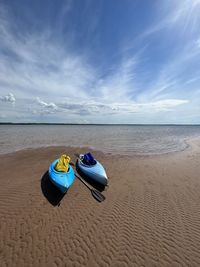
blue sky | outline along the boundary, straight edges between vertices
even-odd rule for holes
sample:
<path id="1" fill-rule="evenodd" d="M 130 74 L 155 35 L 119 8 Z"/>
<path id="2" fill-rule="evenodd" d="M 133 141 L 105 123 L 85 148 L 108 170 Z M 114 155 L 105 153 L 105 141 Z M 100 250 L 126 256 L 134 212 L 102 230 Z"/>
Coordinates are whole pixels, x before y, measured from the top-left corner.
<path id="1" fill-rule="evenodd" d="M 54 1 L 2 0 L 0 6 L 0 121 L 23 122 L 105 123 L 200 123 L 200 0 L 104 0 L 64 0 Z"/>

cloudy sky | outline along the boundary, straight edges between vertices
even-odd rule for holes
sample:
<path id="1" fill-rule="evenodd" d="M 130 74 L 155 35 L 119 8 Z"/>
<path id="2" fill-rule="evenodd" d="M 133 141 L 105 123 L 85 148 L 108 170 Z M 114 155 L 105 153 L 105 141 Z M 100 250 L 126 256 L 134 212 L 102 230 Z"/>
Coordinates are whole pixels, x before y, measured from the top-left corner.
<path id="1" fill-rule="evenodd" d="M 21 122 L 109 123 L 200 123 L 200 0 L 64 0 L 55 1 L 25 0 L 0 0 L 0 121 Z"/>

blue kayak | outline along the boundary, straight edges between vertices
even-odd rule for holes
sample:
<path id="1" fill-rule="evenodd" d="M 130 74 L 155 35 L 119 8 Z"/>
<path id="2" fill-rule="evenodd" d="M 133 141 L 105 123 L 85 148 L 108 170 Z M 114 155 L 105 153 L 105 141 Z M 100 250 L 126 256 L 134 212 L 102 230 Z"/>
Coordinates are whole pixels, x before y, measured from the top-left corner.
<path id="1" fill-rule="evenodd" d="M 69 165 L 69 168 L 67 172 L 59 172 L 55 170 L 55 165 L 57 164 L 58 160 L 58 159 L 51 163 L 51 164 L 49 168 L 49 175 L 50 179 L 55 186 L 63 193 L 65 193 L 72 184 L 75 178 L 75 176 L 73 168 Z"/>
<path id="2" fill-rule="evenodd" d="M 108 185 L 108 178 L 106 172 L 104 168 L 100 162 L 94 159 L 91 160 L 93 161 L 89 164 L 86 162 L 85 162 L 84 158 L 86 154 L 84 155 L 80 155 L 77 161 L 77 166 L 80 171 L 89 178 L 98 183 L 104 186 Z M 90 154 L 89 152 L 88 154 Z"/>

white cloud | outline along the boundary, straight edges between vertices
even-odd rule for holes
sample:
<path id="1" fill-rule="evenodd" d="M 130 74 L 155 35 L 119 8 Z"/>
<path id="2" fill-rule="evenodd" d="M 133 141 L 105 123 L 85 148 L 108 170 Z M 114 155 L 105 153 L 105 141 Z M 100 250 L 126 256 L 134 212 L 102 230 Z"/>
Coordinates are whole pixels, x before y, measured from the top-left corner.
<path id="1" fill-rule="evenodd" d="M 0 40 L 1 38 L 0 48 L 3 51 L 7 50 L 7 53 L 0 53 L 1 58 L 0 67 L 0 87 L 3 83 L 5 90 L 12 87 L 19 95 L 29 97 L 37 92 L 39 94 L 50 94 L 53 98 L 56 96 L 61 97 L 70 95 L 72 97 L 78 94 L 81 97 L 86 97 L 87 93 L 85 91 L 87 88 L 88 84 L 95 82 L 95 71 L 87 62 L 85 55 L 77 55 L 69 52 L 66 43 L 64 48 L 61 43 L 51 39 L 51 32 L 47 30 L 40 33 L 32 33 L 24 35 L 16 34 L 13 32 L 11 23 L 9 21 L 9 14 L 5 15 L 6 11 L 3 14 L 3 8 L 2 10 L 3 16 L 0 16 Z M 68 11 L 69 7 L 66 8 Z"/>
<path id="2" fill-rule="evenodd" d="M 116 111 L 117 112 L 144 113 L 151 113 L 167 111 L 172 110 L 177 106 L 185 104 L 189 102 L 188 100 L 176 99 L 167 99 L 163 100 L 145 103 L 126 103 L 120 104 L 122 103 L 114 103 L 116 104 L 112 105 L 112 109 Z"/>
<path id="3" fill-rule="evenodd" d="M 0 96 L 0 100 L 4 102 L 9 102 L 13 104 L 15 103 L 16 99 L 14 95 L 15 94 L 9 93 L 8 94 L 4 96 Z"/>
<path id="4" fill-rule="evenodd" d="M 34 107 L 34 109 L 32 111 L 33 114 L 38 114 L 36 113 L 43 114 L 52 114 L 58 112 L 59 110 L 56 104 L 52 102 L 47 103 L 47 102 L 42 101 L 38 96 L 36 99 L 36 101 L 39 105 L 41 108 Z"/>
<path id="5" fill-rule="evenodd" d="M 96 87 L 96 88 L 99 93 L 99 98 L 103 98 L 105 102 L 110 102 L 121 101 L 121 102 L 129 100 L 130 91 L 132 94 L 134 90 L 134 82 L 136 74 L 136 73 L 135 69 L 138 63 L 139 59 L 135 56 L 132 57 L 126 58 L 122 60 L 121 64 L 117 67 L 115 65 L 115 67 L 112 74 L 107 76 L 106 78 L 102 80 L 98 80 Z"/>
<path id="6" fill-rule="evenodd" d="M 2 54 L 2 60 L 0 63 L 0 87 L 3 83 L 5 88 L 13 88 L 21 98 L 32 98 L 36 94 L 38 95 L 37 102 L 42 109 L 33 108 L 34 113 L 48 113 L 59 112 L 67 110 L 72 113 L 79 115 L 80 114 L 89 115 L 97 110 L 104 111 L 109 110 L 109 105 L 105 106 L 100 103 L 105 103 L 124 102 L 129 101 L 129 92 L 133 90 L 134 77 L 135 75 L 134 69 L 138 61 L 138 57 L 134 56 L 130 58 L 124 58 L 120 64 L 113 66 L 112 71 L 108 72 L 107 76 L 102 79 L 100 74 L 89 63 L 86 55 L 79 55 L 70 53 L 66 47 L 64 48 L 59 44 L 49 39 L 50 34 L 48 32 L 38 35 L 33 34 L 21 37 L 19 34 L 17 38 L 10 29 L 9 21 L 2 21 L 0 33 L 2 40 L 0 46 L 5 47 L 20 60 L 13 61 L 11 66 L 10 58 Z M 61 100 L 67 98 L 71 101 L 65 106 L 59 107 L 54 103 L 61 103 Z M 46 102 L 40 99 L 45 99 L 47 95 L 50 101 Z M 87 103 L 92 99 L 93 103 Z M 75 103 L 72 102 L 76 99 Z"/>
<path id="7" fill-rule="evenodd" d="M 199 28 L 200 17 L 199 16 L 200 7 L 199 2 L 198 0 L 165 0 L 167 1 L 162 1 L 158 2 L 158 12 L 155 17 L 155 23 L 149 26 L 147 30 L 140 36 L 143 37 L 154 34 L 164 29 L 169 28 L 173 29 L 174 30 L 175 28 L 179 30 L 179 32 L 185 31 L 188 26 L 189 26 L 191 31 Z"/>
<path id="8" fill-rule="evenodd" d="M 43 101 L 38 97 L 36 99 L 39 104 L 43 107 L 49 109 L 51 109 L 56 110 L 57 108 L 57 107 L 53 102 L 47 103 Z"/>
<path id="9" fill-rule="evenodd" d="M 92 116 L 118 115 L 123 117 L 125 114 L 140 113 L 147 114 L 175 110 L 178 106 L 187 104 L 190 100 L 186 100 L 175 92 L 170 92 L 175 88 L 181 86 L 178 79 L 179 73 L 183 65 L 187 66 L 187 62 L 198 55 L 199 49 L 195 50 L 199 44 L 199 40 L 192 46 L 189 42 L 176 56 L 172 61 L 162 66 L 156 77 L 152 78 L 151 84 L 143 88 L 138 86 L 136 81 L 140 75 L 141 67 L 138 72 L 138 67 L 143 59 L 143 48 L 133 54 L 128 56 L 122 55 L 121 61 L 104 71 L 106 75 L 102 76 L 98 69 L 91 64 L 88 55 L 71 52 L 67 44 L 63 45 L 62 42 L 53 40 L 51 30 L 47 30 L 37 34 L 32 32 L 25 35 L 16 34 L 13 30 L 13 26 L 10 22 L 9 17 L 5 10 L 1 9 L 0 14 L 0 51 L 6 51 L 6 53 L 0 52 L 0 88 L 4 95 L 0 99 L 5 102 L 15 103 L 15 96 L 11 93 L 6 93 L 13 90 L 19 99 L 27 99 L 17 106 L 16 112 L 22 113 L 29 112 L 29 120 L 33 116 L 47 115 L 47 117 L 56 114 L 58 117 L 65 118 L 66 114 L 76 120 L 81 114 L 87 120 Z M 163 20 L 149 28 L 143 36 L 144 40 L 150 35 L 166 27 L 172 26 L 179 22 L 184 18 L 186 10 L 185 4 L 181 7 L 180 0 L 172 13 L 167 14 Z M 72 2 L 63 10 L 63 16 L 71 10 Z M 35 101 L 35 95 L 39 96 Z"/>
<path id="10" fill-rule="evenodd" d="M 61 103 L 63 104 L 59 105 L 63 110 L 67 110 L 73 113 L 81 115 L 89 115 L 110 114 L 114 115 L 115 114 L 138 113 L 152 113 L 159 112 L 170 111 L 179 106 L 182 105 L 189 103 L 189 101 L 188 100 L 180 99 L 164 99 L 166 100 L 154 101 L 155 102 L 142 103 L 130 102 L 132 101 L 126 102 L 104 103 L 93 101 L 91 101 L 87 103 L 76 103 L 70 102 L 70 104 L 66 103 Z"/>

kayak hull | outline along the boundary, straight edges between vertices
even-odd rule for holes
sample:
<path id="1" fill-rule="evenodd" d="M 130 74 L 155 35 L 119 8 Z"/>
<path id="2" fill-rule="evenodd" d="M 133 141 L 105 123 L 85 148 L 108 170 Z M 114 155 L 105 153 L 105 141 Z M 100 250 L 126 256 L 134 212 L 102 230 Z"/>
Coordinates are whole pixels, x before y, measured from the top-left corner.
<path id="1" fill-rule="evenodd" d="M 55 170 L 55 165 L 57 164 L 58 160 L 58 159 L 51 163 L 51 164 L 49 168 L 49 176 L 51 181 L 63 194 L 66 193 L 69 188 L 72 184 L 75 178 L 75 176 L 73 168 L 69 165 L 69 169 L 68 172 L 59 172 Z"/>
<path id="2" fill-rule="evenodd" d="M 95 165 L 87 165 L 83 163 L 81 159 L 78 159 L 77 162 L 77 167 L 81 172 L 82 173 L 89 178 L 94 181 L 104 186 L 106 186 L 108 184 L 108 180 L 107 175 L 103 166 L 97 160 Z"/>

